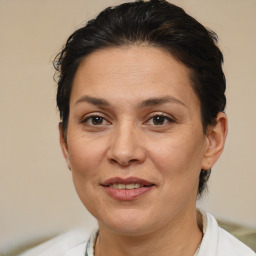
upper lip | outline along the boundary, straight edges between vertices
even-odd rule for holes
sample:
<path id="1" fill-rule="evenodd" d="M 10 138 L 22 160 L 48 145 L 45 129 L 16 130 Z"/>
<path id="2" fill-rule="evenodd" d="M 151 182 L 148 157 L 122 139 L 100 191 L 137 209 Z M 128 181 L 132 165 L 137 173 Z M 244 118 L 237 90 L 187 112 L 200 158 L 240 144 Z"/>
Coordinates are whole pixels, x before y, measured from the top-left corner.
<path id="1" fill-rule="evenodd" d="M 123 178 L 119 177 L 114 177 L 106 180 L 102 183 L 100 184 L 103 186 L 108 186 L 114 184 L 130 184 L 135 183 L 133 184 L 138 184 L 146 186 L 150 186 L 155 184 L 153 183 L 140 178 L 134 177 Z"/>

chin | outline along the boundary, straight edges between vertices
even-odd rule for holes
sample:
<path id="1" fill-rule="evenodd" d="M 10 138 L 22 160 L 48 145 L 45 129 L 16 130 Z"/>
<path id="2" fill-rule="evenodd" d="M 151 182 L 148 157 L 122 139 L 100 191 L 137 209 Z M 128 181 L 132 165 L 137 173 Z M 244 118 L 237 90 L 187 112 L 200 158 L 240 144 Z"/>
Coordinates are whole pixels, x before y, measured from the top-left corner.
<path id="1" fill-rule="evenodd" d="M 133 210 L 129 210 L 125 209 L 127 210 L 116 211 L 116 214 L 113 213 L 109 218 L 105 218 L 108 216 L 104 216 L 104 218 L 99 221 L 99 225 L 101 229 L 102 226 L 106 226 L 114 232 L 119 234 L 132 236 L 136 236 L 145 234 L 152 230 L 153 224 L 153 219 L 148 217 L 151 214 L 142 214 L 137 210 L 131 209 Z"/>

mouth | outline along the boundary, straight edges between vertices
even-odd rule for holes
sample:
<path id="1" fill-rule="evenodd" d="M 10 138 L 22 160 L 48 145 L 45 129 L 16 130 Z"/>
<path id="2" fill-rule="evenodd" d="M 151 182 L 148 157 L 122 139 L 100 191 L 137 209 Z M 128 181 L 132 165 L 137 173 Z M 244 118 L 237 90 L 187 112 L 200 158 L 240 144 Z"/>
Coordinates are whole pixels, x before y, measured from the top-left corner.
<path id="1" fill-rule="evenodd" d="M 115 177 L 107 180 L 100 185 L 104 187 L 104 188 L 107 193 L 113 198 L 117 200 L 126 201 L 133 200 L 150 191 L 155 185 L 155 184 L 145 180 L 138 178 L 134 177 L 130 177 L 125 179 L 119 177 Z"/>
<path id="2" fill-rule="evenodd" d="M 120 183 L 113 183 L 115 184 L 110 184 L 109 187 L 120 190 L 124 189 L 128 190 L 137 189 L 143 187 L 148 187 L 153 186 L 153 184 L 148 186 L 137 183 L 124 184 Z"/>
<path id="3" fill-rule="evenodd" d="M 155 184 L 149 181 L 135 177 L 122 178 L 118 177 L 113 177 L 115 178 L 111 178 L 103 182 L 101 185 L 105 187 L 111 187 L 117 189 L 137 189 L 141 187 L 147 187 L 154 186 Z"/>

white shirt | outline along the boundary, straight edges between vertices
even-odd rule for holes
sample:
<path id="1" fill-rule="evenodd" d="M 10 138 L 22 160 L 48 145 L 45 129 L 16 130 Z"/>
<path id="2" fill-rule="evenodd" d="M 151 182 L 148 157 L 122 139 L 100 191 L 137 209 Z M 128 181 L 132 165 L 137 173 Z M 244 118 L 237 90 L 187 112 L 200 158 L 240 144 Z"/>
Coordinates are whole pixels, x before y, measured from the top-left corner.
<path id="1" fill-rule="evenodd" d="M 202 242 L 199 251 L 198 256 L 255 256 L 256 254 L 248 247 L 233 236 L 218 226 L 217 222 L 211 214 L 202 212 L 203 220 L 203 226 L 204 234 Z M 85 232 L 79 231 L 73 231 L 57 237 L 43 244 L 31 249 L 26 252 L 19 255 L 20 256 L 94 256 L 94 246 L 95 240 L 97 236 L 97 232 L 94 232 L 91 236 Z"/>
<path id="2" fill-rule="evenodd" d="M 205 231 L 202 242 L 200 248 L 198 256 L 255 256 L 256 254 L 248 247 L 229 233 L 223 229 L 219 227 L 217 222 L 211 214 L 202 212 L 203 220 L 203 226 Z"/>

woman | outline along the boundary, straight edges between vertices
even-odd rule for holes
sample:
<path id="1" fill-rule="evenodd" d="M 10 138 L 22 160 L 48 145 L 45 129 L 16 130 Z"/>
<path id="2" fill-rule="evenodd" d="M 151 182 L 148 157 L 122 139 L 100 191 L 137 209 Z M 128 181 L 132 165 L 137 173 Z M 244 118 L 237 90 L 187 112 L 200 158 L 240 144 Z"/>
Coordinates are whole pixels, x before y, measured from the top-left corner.
<path id="1" fill-rule="evenodd" d="M 227 120 L 224 110 L 226 102 L 225 94 L 225 78 L 221 67 L 223 60 L 222 53 L 216 45 L 217 36 L 188 15 L 180 8 L 162 0 L 152 0 L 123 4 L 114 8 L 107 8 L 94 20 L 89 21 L 87 25 L 72 34 L 56 60 L 56 68 L 59 73 L 57 99 L 61 121 L 59 126 L 61 147 L 68 166 L 72 173 L 76 190 L 84 205 L 98 221 L 99 230 L 80 245 L 69 249 L 64 255 L 112 256 L 133 255 L 183 256 L 238 255 L 254 255 L 256 254 L 225 231 L 219 228 L 213 216 L 196 210 L 196 199 L 203 194 L 212 167 L 222 153 L 227 132 Z"/>

